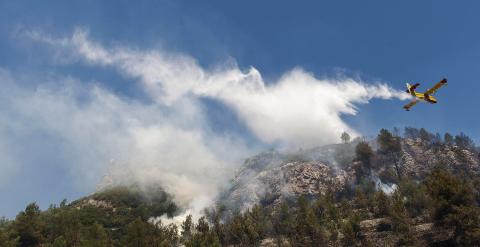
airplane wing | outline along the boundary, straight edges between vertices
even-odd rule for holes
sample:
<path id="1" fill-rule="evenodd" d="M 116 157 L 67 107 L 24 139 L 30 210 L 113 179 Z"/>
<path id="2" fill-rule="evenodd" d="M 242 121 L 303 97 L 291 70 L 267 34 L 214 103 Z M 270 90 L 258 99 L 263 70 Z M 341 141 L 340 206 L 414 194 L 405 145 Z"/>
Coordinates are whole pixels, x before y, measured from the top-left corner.
<path id="1" fill-rule="evenodd" d="M 419 100 L 415 99 L 413 100 L 404 106 L 402 107 L 406 110 L 409 111 L 411 107 L 415 105 L 415 104 L 419 102 Z"/>
<path id="2" fill-rule="evenodd" d="M 427 90 L 425 93 L 425 94 L 429 94 L 429 95 L 433 94 L 441 87 L 447 83 L 447 79 L 443 78 L 445 79 L 443 79 L 439 82 L 432 88 Z"/>

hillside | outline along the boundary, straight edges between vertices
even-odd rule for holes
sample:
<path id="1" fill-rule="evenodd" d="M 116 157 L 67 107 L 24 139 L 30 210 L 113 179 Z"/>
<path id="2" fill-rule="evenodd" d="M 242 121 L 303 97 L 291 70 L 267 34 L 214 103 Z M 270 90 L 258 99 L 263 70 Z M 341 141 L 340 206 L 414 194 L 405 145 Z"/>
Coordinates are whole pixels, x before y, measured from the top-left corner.
<path id="1" fill-rule="evenodd" d="M 172 216 L 180 212 L 162 188 L 154 187 L 141 190 L 137 187 L 113 187 L 69 203 L 64 202 L 41 212 L 35 204 L 31 204 L 12 221 L 4 220 L 0 223 L 0 246 L 242 246 L 427 246 L 476 246 L 480 241 L 480 163 L 477 149 L 468 136 L 461 134 L 456 136 L 432 134 L 423 129 L 406 128 L 403 136 L 382 129 L 376 138 L 367 142 L 360 139 L 351 141 L 345 137 L 343 143 L 294 152 L 267 151 L 247 159 L 232 178 L 230 186 L 219 196 L 216 205 L 206 210 L 205 215 L 195 222 L 189 216 L 181 226 L 154 224 L 152 219 L 166 214 Z"/>
<path id="2" fill-rule="evenodd" d="M 137 230 L 141 228 L 146 232 L 150 231 L 157 232 L 156 226 L 147 222 L 153 217 L 157 217 L 166 214 L 172 216 L 177 212 L 177 208 L 169 196 L 161 188 L 155 187 L 148 188 L 150 193 L 146 194 L 134 185 L 129 187 L 116 187 L 101 191 L 69 203 L 63 201 L 58 205 L 51 205 L 47 210 L 42 212 L 35 203 L 29 204 L 24 211 L 20 212 L 14 221 L 3 220 L 0 224 L 0 246 L 128 246 L 130 242 L 135 242 L 139 238 Z M 166 228 L 158 238 L 177 238 L 176 229 Z M 147 241 L 143 243 L 151 243 Z"/>
<path id="3" fill-rule="evenodd" d="M 479 171 L 480 165 L 477 151 L 469 138 L 460 134 L 456 138 L 446 135 L 446 141 L 422 129 L 409 128 L 405 137 L 400 138 L 385 130 L 380 133 L 376 142 L 364 143 L 359 140 L 286 154 L 273 151 L 262 153 L 247 160 L 233 179 L 231 188 L 223 195 L 221 202 L 229 208 L 243 209 L 258 205 L 270 215 L 274 215 L 289 207 L 293 218 L 298 217 L 299 197 L 307 199 L 311 204 L 313 213 L 325 214 L 325 203 L 335 208 L 333 214 L 324 218 L 334 217 L 329 223 L 335 226 L 321 226 L 322 222 L 315 227 L 329 240 L 322 242 L 337 245 L 357 244 L 379 246 L 391 246 L 404 244 L 421 246 L 428 245 L 448 245 L 455 244 L 458 233 L 451 221 L 446 224 L 437 222 L 435 204 L 436 198 L 429 196 L 428 191 L 448 189 L 431 187 L 427 182 L 436 183 L 441 186 L 448 182 L 450 186 L 459 186 L 465 195 L 455 195 L 468 197 L 474 213 L 473 218 L 477 228 L 479 224 L 478 197 Z M 356 228 L 355 236 L 346 236 L 342 229 L 352 216 L 355 221 L 351 227 Z M 268 240 L 263 240 L 265 245 L 270 242 L 272 246 L 278 245 Z M 401 197 L 406 198 L 404 202 L 395 202 Z M 289 237 L 290 241 L 297 241 L 294 235 Z M 359 149 L 362 143 L 367 149 Z M 395 208 L 395 203 L 400 203 L 399 208 Z M 460 191 L 449 191 L 449 193 L 460 193 Z M 369 150 L 371 145 L 378 148 Z M 469 197 L 477 197 L 476 201 Z M 278 230 L 285 235 L 284 230 Z"/>
<path id="4" fill-rule="evenodd" d="M 359 169 L 362 165 L 360 161 L 355 159 L 355 148 L 360 140 L 342 144 L 332 145 L 294 152 L 282 153 L 275 151 L 264 152 L 248 159 L 238 171 L 232 181 L 232 186 L 223 196 L 222 200 L 230 207 L 237 207 L 241 208 L 250 207 L 257 203 L 266 202 L 276 204 L 282 201 L 302 195 L 313 196 L 326 193 L 327 189 L 339 194 L 355 187 L 358 180 L 357 176 L 368 175 L 368 178 L 376 184 L 377 189 L 382 189 L 386 192 L 392 190 L 399 181 L 398 177 L 405 177 L 417 181 L 422 181 L 436 168 L 441 168 L 453 173 L 467 173 L 471 175 L 478 175 L 480 171 L 480 166 L 478 154 L 474 147 L 465 144 L 457 145 L 453 141 L 450 143 L 438 142 L 433 134 L 427 133 L 422 137 L 419 133 L 403 138 L 398 138 L 398 150 L 390 154 L 383 153 L 379 150 L 374 150 L 378 155 L 372 155 L 369 172 Z M 377 143 L 369 143 L 371 147 Z M 396 139 L 392 134 L 391 138 Z"/>

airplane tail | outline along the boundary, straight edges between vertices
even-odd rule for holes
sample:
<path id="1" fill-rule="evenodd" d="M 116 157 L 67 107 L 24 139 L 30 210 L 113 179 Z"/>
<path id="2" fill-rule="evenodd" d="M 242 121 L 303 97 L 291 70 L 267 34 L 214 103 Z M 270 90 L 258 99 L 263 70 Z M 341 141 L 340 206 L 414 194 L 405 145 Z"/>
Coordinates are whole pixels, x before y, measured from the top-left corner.
<path id="1" fill-rule="evenodd" d="M 407 88 L 406 92 L 414 96 L 415 96 L 415 89 L 421 84 L 417 83 L 413 85 L 408 84 L 410 83 L 406 83 Z"/>

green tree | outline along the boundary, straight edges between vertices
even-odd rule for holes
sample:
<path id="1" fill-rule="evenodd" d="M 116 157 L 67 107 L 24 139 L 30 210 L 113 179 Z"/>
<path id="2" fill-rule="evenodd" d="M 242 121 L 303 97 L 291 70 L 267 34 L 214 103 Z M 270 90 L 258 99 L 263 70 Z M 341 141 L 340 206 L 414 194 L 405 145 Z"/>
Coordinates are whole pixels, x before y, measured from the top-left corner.
<path id="1" fill-rule="evenodd" d="M 227 242 L 235 245 L 239 245 L 243 244 L 246 237 L 244 236 L 243 221 L 243 217 L 238 211 L 234 212 L 228 223 L 226 227 L 227 229 L 226 233 L 226 238 Z"/>
<path id="2" fill-rule="evenodd" d="M 54 226 L 61 229 L 57 230 L 60 234 L 64 236 L 68 246 L 75 246 L 80 243 L 81 231 L 82 224 L 81 223 L 79 213 L 77 210 L 70 209 L 66 209 L 61 211 L 58 216 L 58 224 Z"/>
<path id="3" fill-rule="evenodd" d="M 404 132 L 404 137 L 407 138 L 414 139 L 419 138 L 420 134 L 418 129 L 411 127 L 405 127 Z"/>
<path id="4" fill-rule="evenodd" d="M 392 203 L 391 210 L 389 210 L 389 215 L 392 222 L 392 228 L 394 232 L 400 234 L 399 245 L 412 245 L 414 241 L 411 226 L 411 221 L 401 193 L 397 189 L 392 196 Z"/>
<path id="5" fill-rule="evenodd" d="M 460 246 L 476 246 L 480 241 L 480 208 L 474 204 L 469 206 L 465 206 L 455 207 L 455 212 L 448 216 L 450 224 L 455 227 L 454 234 L 454 241 Z"/>
<path id="6" fill-rule="evenodd" d="M 104 247 L 109 246 L 109 240 L 108 235 L 103 226 L 97 223 L 94 223 L 94 224 L 84 229 L 84 234 L 82 234 L 82 237 L 80 246 L 91 247 Z"/>
<path id="7" fill-rule="evenodd" d="M 295 241 L 298 246 L 322 246 L 326 243 L 326 239 L 325 234 L 323 230 L 318 223 L 316 216 L 313 209 L 308 201 L 304 196 L 300 196 L 298 200 L 298 210 L 295 222 Z"/>
<path id="8" fill-rule="evenodd" d="M 343 132 L 341 135 L 342 144 L 343 143 L 345 144 L 349 142 L 351 138 L 349 134 L 347 132 Z"/>
<path id="9" fill-rule="evenodd" d="M 391 208 L 391 202 L 389 197 L 381 190 L 377 192 L 376 192 L 374 197 L 375 205 L 375 213 L 377 217 L 384 217 L 389 215 Z"/>
<path id="10" fill-rule="evenodd" d="M 473 150 L 475 146 L 473 140 L 465 134 L 462 132 L 458 135 L 456 135 L 454 141 L 457 146 L 463 149 L 466 149 Z"/>
<path id="11" fill-rule="evenodd" d="M 356 164 L 355 164 L 353 168 L 354 168 L 357 182 L 358 183 L 366 176 L 367 176 L 371 173 L 372 165 L 372 157 L 374 156 L 374 152 L 370 146 L 367 142 L 359 142 L 356 147 L 355 150 L 356 160 L 361 162 Z"/>
<path id="12" fill-rule="evenodd" d="M 338 236 L 339 224 L 341 220 L 341 212 L 339 208 L 335 203 L 335 193 L 331 190 L 327 190 L 324 195 L 320 195 L 316 202 L 314 206 L 315 213 L 318 222 L 321 227 L 326 227 L 330 234 L 330 239 L 334 241 L 336 240 Z"/>
<path id="13" fill-rule="evenodd" d="M 292 238 L 294 233 L 294 232 L 293 228 L 295 220 L 289 206 L 287 202 L 283 201 L 280 205 L 274 221 L 275 222 L 274 227 L 275 233 L 278 235 L 282 235 L 288 238 Z"/>
<path id="14" fill-rule="evenodd" d="M 448 225 L 454 227 L 454 241 L 460 246 L 474 246 L 480 242 L 480 209 L 476 203 L 475 197 L 472 186 L 469 180 L 464 180 L 442 169 L 438 169 L 433 171 L 431 175 L 426 179 L 425 183 L 429 194 L 432 198 L 433 202 L 432 214 L 436 224 L 443 225 Z"/>
<path id="15" fill-rule="evenodd" d="M 426 130 L 427 129 L 421 128 L 419 132 L 419 136 L 422 141 L 428 144 L 432 141 L 433 137 L 433 135 Z"/>
<path id="16" fill-rule="evenodd" d="M 438 133 L 434 134 L 436 135 L 432 135 L 432 138 L 431 143 L 434 147 L 438 148 L 439 146 L 440 148 L 443 143 L 442 144 L 442 140 L 441 135 Z"/>
<path id="17" fill-rule="evenodd" d="M 267 216 L 263 209 L 260 205 L 255 205 L 251 210 L 247 211 L 247 216 L 250 217 L 253 222 L 253 225 L 258 235 L 258 242 L 266 236 L 266 231 L 269 230 L 271 231 L 273 229 L 267 229 L 267 223 L 269 223 L 269 220 Z"/>
<path id="18" fill-rule="evenodd" d="M 146 241 L 148 230 L 148 223 L 142 221 L 141 218 L 138 218 L 133 221 L 127 225 L 126 229 L 126 233 L 123 239 L 123 241 L 126 246 L 137 247 L 141 247 L 148 246 Z"/>
<path id="19" fill-rule="evenodd" d="M 191 238 L 192 234 L 192 231 L 194 226 L 192 218 L 192 215 L 188 215 L 185 220 L 182 224 L 182 229 L 181 234 L 184 241 L 186 241 Z"/>
<path id="20" fill-rule="evenodd" d="M 226 236 L 224 223 L 223 225 L 220 220 L 221 218 L 220 213 L 216 212 L 213 218 L 213 230 L 218 238 L 219 242 L 221 245 L 225 245 L 226 241 Z"/>
<path id="21" fill-rule="evenodd" d="M 257 230 L 255 223 L 253 219 L 247 215 L 247 216 L 243 218 L 243 234 L 244 240 L 243 238 L 243 243 L 246 243 L 247 245 L 254 246 L 258 244 L 260 240 L 260 235 L 258 231 Z"/>
<path id="22" fill-rule="evenodd" d="M 392 205 L 390 210 L 389 211 L 389 215 L 392 220 L 393 230 L 400 233 L 409 231 L 409 219 L 407 210 L 405 206 L 402 194 L 401 194 L 397 189 L 392 196 Z"/>
<path id="23" fill-rule="evenodd" d="M 19 245 L 23 247 L 24 246 L 35 246 L 40 244 L 42 240 L 42 233 L 43 227 L 42 223 L 40 219 L 40 215 L 41 211 L 36 203 L 32 203 L 26 206 L 25 211 L 19 213 L 16 217 L 13 227 L 15 235 L 19 237 Z"/>
<path id="24" fill-rule="evenodd" d="M 447 132 L 447 133 L 444 134 L 444 142 L 446 145 L 450 145 L 450 146 L 454 144 L 454 138 L 451 134 Z"/>
<path id="25" fill-rule="evenodd" d="M 19 242 L 19 238 L 18 237 L 14 239 L 10 239 L 6 231 L 0 229 L 0 246 L 5 247 L 14 247 L 18 246 Z"/>
<path id="26" fill-rule="evenodd" d="M 67 242 L 63 236 L 60 236 L 56 238 L 55 239 L 51 245 L 51 247 L 68 247 L 68 246 Z"/>
<path id="27" fill-rule="evenodd" d="M 197 233 L 198 232 L 203 233 L 207 233 L 209 230 L 209 226 L 207 221 L 205 217 L 203 215 L 201 218 L 200 217 L 196 226 Z"/>
<path id="28" fill-rule="evenodd" d="M 344 246 L 355 246 L 359 243 L 360 227 L 360 218 L 357 214 L 352 214 L 344 221 L 341 228 L 341 232 L 343 233 L 344 237 L 342 241 L 343 241 Z"/>
<path id="29" fill-rule="evenodd" d="M 400 160 L 402 149 L 401 142 L 399 137 L 394 137 L 389 131 L 385 129 L 381 129 L 379 134 L 377 137 L 377 141 L 379 145 L 379 153 L 383 155 L 387 158 L 387 161 L 393 165 L 399 180 L 401 177 Z"/>
<path id="30" fill-rule="evenodd" d="M 422 215 L 426 209 L 430 208 L 431 201 L 429 197 L 424 184 L 420 184 L 408 178 L 403 178 L 400 182 L 397 190 L 399 191 L 403 198 L 403 202 L 408 212 L 412 217 L 416 217 Z"/>
<path id="31" fill-rule="evenodd" d="M 367 142 L 359 142 L 355 148 L 356 160 L 361 161 L 364 166 L 368 167 L 369 170 L 371 167 L 371 161 L 374 154 L 373 150 Z"/>
<path id="32" fill-rule="evenodd" d="M 436 169 L 429 175 L 425 181 L 426 188 L 428 193 L 433 200 L 433 212 L 432 212 L 434 220 L 438 223 L 448 223 L 448 217 L 450 214 L 455 213 L 455 208 L 463 206 L 469 206 L 474 204 L 475 200 L 473 190 L 470 184 L 459 179 L 459 178 L 443 169 Z"/>
<path id="33" fill-rule="evenodd" d="M 401 145 L 400 140 L 398 137 L 394 137 L 389 131 L 385 129 L 381 129 L 379 134 L 377 137 L 377 141 L 379 145 L 379 152 L 383 154 L 386 154 L 397 153 L 401 151 Z"/>

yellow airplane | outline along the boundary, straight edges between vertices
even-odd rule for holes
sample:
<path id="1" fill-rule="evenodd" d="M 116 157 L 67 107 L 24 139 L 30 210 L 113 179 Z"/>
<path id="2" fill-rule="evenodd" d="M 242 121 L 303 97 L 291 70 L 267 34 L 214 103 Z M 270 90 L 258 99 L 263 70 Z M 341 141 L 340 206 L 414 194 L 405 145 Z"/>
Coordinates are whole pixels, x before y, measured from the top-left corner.
<path id="1" fill-rule="evenodd" d="M 447 84 L 447 79 L 444 78 L 433 87 L 433 88 L 429 89 L 424 93 L 419 93 L 414 90 L 421 84 L 417 83 L 411 86 L 408 82 L 407 84 L 407 88 L 406 92 L 410 94 L 416 98 L 409 103 L 402 107 L 406 110 L 409 111 L 412 106 L 413 106 L 420 101 L 422 101 L 434 104 L 437 103 L 437 99 L 432 96 L 440 87 Z"/>

